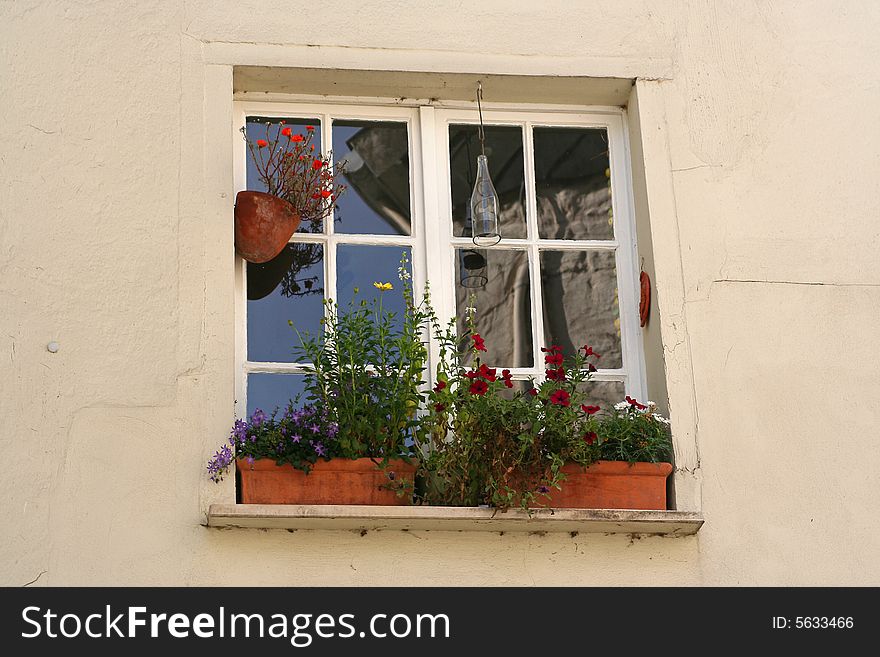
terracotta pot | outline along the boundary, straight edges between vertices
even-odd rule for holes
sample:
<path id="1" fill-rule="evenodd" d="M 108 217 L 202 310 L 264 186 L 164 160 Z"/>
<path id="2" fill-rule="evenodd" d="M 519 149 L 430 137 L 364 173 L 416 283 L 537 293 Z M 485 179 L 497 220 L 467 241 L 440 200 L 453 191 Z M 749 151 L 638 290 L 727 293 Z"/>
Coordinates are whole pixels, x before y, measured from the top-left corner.
<path id="1" fill-rule="evenodd" d="M 598 461 L 585 469 L 578 464 L 570 463 L 561 468 L 566 478 L 561 484 L 561 490 L 552 487 L 548 494 L 538 496 L 532 507 L 605 509 L 666 510 L 666 479 L 672 471 L 672 465 L 668 463 L 653 463 L 639 462 L 632 464 L 613 461 Z"/>
<path id="2" fill-rule="evenodd" d="M 284 248 L 301 223 L 301 218 L 289 203 L 275 196 L 266 193 L 253 191 L 240 191 L 236 198 L 234 217 L 234 228 L 235 248 L 238 254 L 249 262 L 256 263 L 268 262 L 277 256 Z"/>
<path id="3" fill-rule="evenodd" d="M 288 464 L 278 466 L 273 459 L 259 459 L 250 464 L 244 459 L 236 460 L 241 483 L 241 502 L 247 504 L 310 504 L 393 505 L 405 505 L 410 503 L 415 466 L 400 460 L 390 460 L 387 469 L 381 471 L 370 458 L 350 459 L 334 458 L 329 461 L 319 460 L 307 474 Z M 407 483 L 407 494 L 402 496 L 383 486 L 390 483 L 392 472 L 394 484 Z"/>

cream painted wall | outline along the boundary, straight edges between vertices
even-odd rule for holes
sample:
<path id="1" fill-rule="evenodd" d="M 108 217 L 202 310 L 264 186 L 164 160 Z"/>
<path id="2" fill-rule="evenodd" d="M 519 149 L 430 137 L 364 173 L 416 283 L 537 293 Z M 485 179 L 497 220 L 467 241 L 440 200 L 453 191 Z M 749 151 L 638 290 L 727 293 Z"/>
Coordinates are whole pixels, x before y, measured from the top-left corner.
<path id="1" fill-rule="evenodd" d="M 439 3 L 420 0 L 302 4 L 277 0 L 114 2 L 13 1 L 0 4 L 0 178 L 0 435 L 10 468 L 0 480 L 0 583 L 10 585 L 133 584 L 789 584 L 880 584 L 880 493 L 879 406 L 880 224 L 880 83 L 880 5 L 873 2 L 632 2 Z M 231 129 L 232 65 L 401 70 L 483 74 L 635 78 L 644 161 L 635 163 L 649 209 L 668 391 L 676 435 L 682 504 L 703 510 L 707 523 L 695 538 L 418 532 L 306 532 L 209 529 L 201 525 L 206 503 L 229 492 L 206 485 L 202 469 L 211 445 L 225 438 L 233 412 Z"/>

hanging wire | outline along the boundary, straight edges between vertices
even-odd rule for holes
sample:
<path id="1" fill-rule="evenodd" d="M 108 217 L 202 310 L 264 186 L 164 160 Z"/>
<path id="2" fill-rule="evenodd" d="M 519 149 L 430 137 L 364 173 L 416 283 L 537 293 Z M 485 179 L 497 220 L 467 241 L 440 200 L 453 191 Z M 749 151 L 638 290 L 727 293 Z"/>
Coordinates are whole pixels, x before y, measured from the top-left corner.
<path id="1" fill-rule="evenodd" d="M 478 106 L 479 118 L 480 122 L 478 134 L 481 147 L 481 154 L 485 156 L 485 151 L 484 147 L 485 137 L 481 107 L 482 93 L 482 86 L 481 81 L 478 80 L 476 97 Z"/>

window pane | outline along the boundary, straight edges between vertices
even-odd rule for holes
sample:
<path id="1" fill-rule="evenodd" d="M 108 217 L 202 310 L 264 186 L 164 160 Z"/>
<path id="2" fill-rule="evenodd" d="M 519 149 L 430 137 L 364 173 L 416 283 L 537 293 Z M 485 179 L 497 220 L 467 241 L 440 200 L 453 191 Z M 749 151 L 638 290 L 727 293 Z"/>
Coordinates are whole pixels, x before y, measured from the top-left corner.
<path id="1" fill-rule="evenodd" d="M 346 172 L 341 181 L 349 187 L 339 198 L 335 229 L 339 233 L 411 235 L 409 159 L 407 124 L 399 122 L 337 121 L 333 122 L 333 147 L 334 161 L 344 163 Z"/>
<path id="2" fill-rule="evenodd" d="M 321 125 L 319 119 L 309 118 L 282 118 L 248 117 L 246 124 L 248 137 L 253 143 L 258 139 L 265 139 L 271 143 L 279 137 L 280 130 L 285 127 L 291 127 L 294 134 L 307 135 L 306 125 L 315 128 L 311 144 L 318 154 L 321 150 Z M 246 181 L 246 189 L 256 191 L 267 191 L 266 187 L 260 180 L 253 159 L 248 152 L 247 158 Z M 324 231 L 321 223 L 302 222 L 296 232 L 319 233 Z"/>
<path id="3" fill-rule="evenodd" d="M 538 230 L 542 239 L 613 239 L 610 178 L 607 133 L 604 129 L 564 128 L 534 128 L 534 141 Z"/>
<path id="4" fill-rule="evenodd" d="M 337 297 L 340 310 L 345 310 L 355 297 L 354 288 L 359 288 L 358 299 L 364 299 L 368 301 L 381 295 L 383 310 L 395 312 L 400 319 L 404 311 L 403 286 L 399 272 L 401 256 L 406 252 L 407 260 L 411 262 L 411 253 L 408 247 L 393 246 L 339 245 L 337 252 Z M 374 287 L 372 283 L 392 283 L 393 290 L 381 292 Z M 409 264 L 406 270 L 410 271 Z"/>
<path id="5" fill-rule="evenodd" d="M 247 404 L 248 418 L 257 408 L 270 415 L 277 408 L 284 410 L 290 400 L 295 400 L 298 395 L 304 393 L 304 376 L 292 374 L 252 373 L 248 375 Z M 300 404 L 305 403 L 304 394 Z"/>
<path id="6" fill-rule="evenodd" d="M 579 386 L 579 389 L 585 391 L 588 396 L 587 404 L 594 405 L 599 405 L 603 411 L 610 409 L 615 404 L 624 400 L 625 394 L 625 387 L 623 382 L 617 381 L 592 381 Z"/>
<path id="7" fill-rule="evenodd" d="M 248 360 L 257 361 L 291 362 L 295 360 L 292 349 L 299 344 L 296 333 L 288 323 L 291 319 L 299 332 L 309 332 L 316 336 L 320 331 L 320 321 L 323 315 L 322 299 L 324 292 L 323 247 L 318 244 L 290 243 L 275 259 L 263 264 L 247 263 L 247 323 Z"/>
<path id="8" fill-rule="evenodd" d="M 548 344 L 559 344 L 567 357 L 573 355 L 576 349 L 588 342 L 601 356 L 596 366 L 600 368 L 618 368 L 622 364 L 615 259 L 613 251 L 541 251 L 541 270 L 544 312 L 545 340 Z"/>
<path id="9" fill-rule="evenodd" d="M 499 219 L 501 236 L 506 239 L 526 237 L 524 168 L 521 128 L 513 126 L 485 126 L 485 149 L 489 164 L 490 175 L 499 197 L 501 208 Z M 453 229 L 455 236 L 472 237 L 472 232 L 468 223 L 470 215 L 470 200 L 475 182 L 476 160 L 481 151 L 478 135 L 478 125 L 449 125 L 449 136 Z"/>
<path id="10" fill-rule="evenodd" d="M 465 311 L 473 294 L 473 304 L 476 309 L 476 329 L 484 339 L 487 350 L 483 360 L 495 368 L 531 367 L 533 363 L 530 278 L 527 252 L 514 250 L 500 250 L 496 248 L 486 250 L 456 249 L 456 276 L 457 330 L 461 337 L 467 332 Z M 462 284 L 464 278 L 469 274 L 468 269 L 480 267 L 486 274 L 483 287 L 468 287 Z M 471 342 L 469 338 L 462 340 L 463 345 L 470 346 Z"/>

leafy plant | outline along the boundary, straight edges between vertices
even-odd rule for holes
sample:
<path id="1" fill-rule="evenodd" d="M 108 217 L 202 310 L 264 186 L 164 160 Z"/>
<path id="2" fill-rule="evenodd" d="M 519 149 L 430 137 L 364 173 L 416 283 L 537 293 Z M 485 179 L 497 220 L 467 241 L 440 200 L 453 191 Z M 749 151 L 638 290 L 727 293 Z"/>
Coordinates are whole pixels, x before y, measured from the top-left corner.
<path id="1" fill-rule="evenodd" d="M 627 395 L 625 399 L 601 415 L 597 435 L 598 458 L 607 460 L 635 462 L 655 462 L 669 460 L 672 454 L 669 426 L 669 420 L 656 412 L 656 405 L 650 401 L 644 404 Z"/>
<path id="2" fill-rule="evenodd" d="M 515 384 L 509 370 L 498 371 L 482 362 L 480 354 L 486 350 L 484 338 L 474 331 L 473 310 L 468 310 L 470 348 L 463 354 L 456 349 L 457 338 L 452 324 L 442 329 L 435 324 L 434 329 L 441 347 L 436 383 L 432 390 L 424 422 L 432 441 L 422 446 L 427 454 L 422 462 L 423 488 L 420 498 L 427 504 L 474 506 L 489 505 L 504 508 L 514 505 L 528 506 L 540 495 L 563 480 L 562 465 L 572 461 L 586 466 L 595 459 L 598 423 L 594 416 L 600 407 L 588 405 L 582 384 L 590 380 L 596 366 L 589 359 L 598 357 L 589 345 L 582 347 L 572 359 L 564 359 L 558 344 L 545 348 L 546 379 L 538 384 L 528 379 L 524 390 L 514 391 Z"/>
<path id="3" fill-rule="evenodd" d="M 348 458 L 369 457 L 383 460 L 410 455 L 423 426 L 417 413 L 425 398 L 421 389 L 428 355 L 424 339 L 431 314 L 429 289 L 417 305 L 414 299 L 405 254 L 399 269 L 405 303 L 403 315 L 384 309 L 383 300 L 385 293 L 393 289 L 392 283 L 373 283 L 379 294 L 369 301 L 359 297 L 360 291 L 356 287 L 354 298 L 343 312 L 334 301 L 325 300 L 326 312 L 321 335 L 298 334 L 301 340 L 296 354 L 313 367 L 305 378 L 306 398 L 310 403 L 326 409 L 339 428 L 337 439 L 341 456 Z"/>

